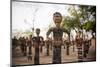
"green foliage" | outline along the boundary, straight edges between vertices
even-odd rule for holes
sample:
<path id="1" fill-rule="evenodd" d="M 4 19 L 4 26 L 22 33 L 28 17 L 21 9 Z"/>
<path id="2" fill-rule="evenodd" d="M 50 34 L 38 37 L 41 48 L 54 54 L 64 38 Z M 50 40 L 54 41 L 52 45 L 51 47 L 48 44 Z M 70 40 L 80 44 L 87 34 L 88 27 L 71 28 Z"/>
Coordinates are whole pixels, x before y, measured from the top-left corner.
<path id="1" fill-rule="evenodd" d="M 82 25 L 82 28 L 86 30 L 86 31 L 93 30 L 91 31 L 96 32 L 96 23 L 93 21 L 89 21 L 87 22 Z"/>
<path id="2" fill-rule="evenodd" d="M 77 29 L 84 29 L 88 31 L 90 30 L 92 30 L 93 32 L 96 32 L 96 21 L 95 21 L 95 17 L 96 17 L 96 7 L 95 6 L 84 6 L 84 5 L 78 5 L 78 6 L 75 6 L 75 5 L 74 6 L 71 6 L 69 7 L 68 12 L 69 12 L 70 16 L 65 17 L 64 20 L 62 24 L 62 27 L 70 31 L 71 29 L 75 29 L 76 27 Z M 90 19 L 92 15 L 93 16 L 93 19 Z M 82 19 L 82 24 L 80 19 Z M 94 19 L 94 20 L 93 20 Z"/>

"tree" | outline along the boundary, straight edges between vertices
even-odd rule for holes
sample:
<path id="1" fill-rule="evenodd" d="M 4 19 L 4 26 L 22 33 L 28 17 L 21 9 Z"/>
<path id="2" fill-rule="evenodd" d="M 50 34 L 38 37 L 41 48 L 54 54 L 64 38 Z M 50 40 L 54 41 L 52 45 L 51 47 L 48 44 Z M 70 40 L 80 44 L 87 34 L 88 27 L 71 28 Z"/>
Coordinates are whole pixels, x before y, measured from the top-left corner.
<path id="1" fill-rule="evenodd" d="M 74 23 L 75 19 L 67 16 L 68 17 L 65 17 L 64 21 L 62 23 L 62 28 L 66 29 L 68 32 L 69 40 L 70 42 L 70 33 L 72 29 L 75 29 L 75 24 Z"/>
<path id="2" fill-rule="evenodd" d="M 81 27 L 87 31 L 92 30 L 92 32 L 96 32 L 96 7 L 94 6 L 85 6 L 81 5 L 79 6 L 83 13 L 82 14 L 84 21 L 87 21 L 85 22 L 84 22 L 82 26 Z M 84 11 L 83 12 L 83 10 L 84 10 Z"/>
<path id="3" fill-rule="evenodd" d="M 90 6 L 80 5 L 74 6 L 76 5 L 73 5 L 69 7 L 68 11 L 70 15 L 71 16 L 64 17 L 63 25 L 62 26 L 67 29 L 69 30 L 69 33 L 73 28 L 76 32 L 76 27 L 78 31 L 81 30 L 85 29 L 86 31 L 93 30 L 91 31 L 96 32 L 96 20 L 95 22 L 96 14 L 96 7 L 94 6 Z"/>

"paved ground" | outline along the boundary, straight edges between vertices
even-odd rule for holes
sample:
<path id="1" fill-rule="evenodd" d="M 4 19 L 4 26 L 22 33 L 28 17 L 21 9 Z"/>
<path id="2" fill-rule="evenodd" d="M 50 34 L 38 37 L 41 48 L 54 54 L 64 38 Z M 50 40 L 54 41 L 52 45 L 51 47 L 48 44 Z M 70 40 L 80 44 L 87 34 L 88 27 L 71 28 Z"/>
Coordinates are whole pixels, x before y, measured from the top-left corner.
<path id="1" fill-rule="evenodd" d="M 73 46 L 72 46 L 68 49 L 70 49 L 70 53 L 69 51 L 70 55 L 66 55 L 66 48 L 65 50 L 62 46 L 62 63 L 66 63 L 65 62 L 67 63 L 68 62 L 77 62 L 78 58 L 77 60 L 77 50 L 75 45 L 74 48 L 75 46 L 75 50 L 73 53 Z M 20 55 L 17 57 L 13 57 L 12 59 L 12 63 L 16 65 L 21 65 L 34 64 L 34 60 L 30 61 L 27 60 L 27 57 L 25 57 L 21 56 L 21 51 L 19 50 L 17 50 L 16 55 Z M 40 53 L 40 64 L 47 64 L 52 63 L 52 50 L 50 50 L 50 56 L 46 56 L 46 49 L 47 48 L 43 47 L 43 53 Z M 90 47 L 89 52 L 86 59 L 85 57 L 83 60 L 84 61 L 94 61 L 96 57 L 95 56 L 95 41 L 93 38 L 92 45 Z M 34 58 L 34 48 L 32 49 L 33 53 L 32 51 L 33 55 L 33 60 Z"/>

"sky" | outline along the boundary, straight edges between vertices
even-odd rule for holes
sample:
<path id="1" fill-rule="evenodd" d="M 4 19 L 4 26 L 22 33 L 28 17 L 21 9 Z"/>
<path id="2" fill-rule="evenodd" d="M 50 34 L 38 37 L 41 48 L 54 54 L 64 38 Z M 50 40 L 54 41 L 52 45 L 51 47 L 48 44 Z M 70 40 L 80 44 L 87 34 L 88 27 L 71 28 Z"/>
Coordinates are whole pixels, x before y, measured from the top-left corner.
<path id="1" fill-rule="evenodd" d="M 55 26 L 55 24 L 53 22 L 53 13 L 58 12 L 59 12 L 64 16 L 70 16 L 70 14 L 69 14 L 67 9 L 71 6 L 70 5 L 66 5 L 60 4 L 62 5 L 58 4 L 54 4 L 40 3 L 22 2 L 14 2 L 16 1 L 12 2 L 12 33 L 14 33 L 20 31 L 24 32 L 28 30 L 31 31 L 32 31 L 33 26 L 35 28 L 33 29 L 40 28 L 41 31 L 40 36 L 43 36 L 45 40 L 46 36 L 46 33 L 50 26 L 51 27 Z M 75 35 L 76 35 L 75 31 L 72 31 L 71 34 L 72 35 L 74 36 L 74 40 L 75 39 Z M 36 35 L 35 33 L 34 35 Z M 52 36 L 51 34 L 50 36 Z"/>
<path id="2" fill-rule="evenodd" d="M 20 31 L 24 31 L 29 30 L 31 31 L 34 26 L 35 30 L 36 28 L 40 28 L 42 32 L 41 31 L 40 35 L 45 37 L 47 30 L 49 29 L 49 25 L 51 25 L 50 27 L 55 26 L 55 24 L 53 22 L 53 13 L 58 12 L 59 12 L 64 16 L 65 16 L 69 15 L 67 11 L 67 8 L 70 6 L 68 5 L 51 4 L 41 3 L 36 3 L 22 2 L 12 2 L 12 32 Z"/>

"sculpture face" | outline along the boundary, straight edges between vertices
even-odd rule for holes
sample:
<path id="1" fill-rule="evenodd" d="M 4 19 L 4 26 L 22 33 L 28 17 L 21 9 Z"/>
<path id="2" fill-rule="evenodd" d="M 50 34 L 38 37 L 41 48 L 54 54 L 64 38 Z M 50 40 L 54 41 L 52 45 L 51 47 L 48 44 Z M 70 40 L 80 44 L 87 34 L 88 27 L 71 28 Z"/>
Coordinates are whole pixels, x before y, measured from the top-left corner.
<path id="1" fill-rule="evenodd" d="M 59 14 L 54 14 L 53 19 L 55 23 L 56 27 L 60 27 L 61 21 L 62 23 L 62 16 Z"/>
<path id="2" fill-rule="evenodd" d="M 40 33 L 40 29 L 36 29 L 36 34 L 39 35 Z"/>

